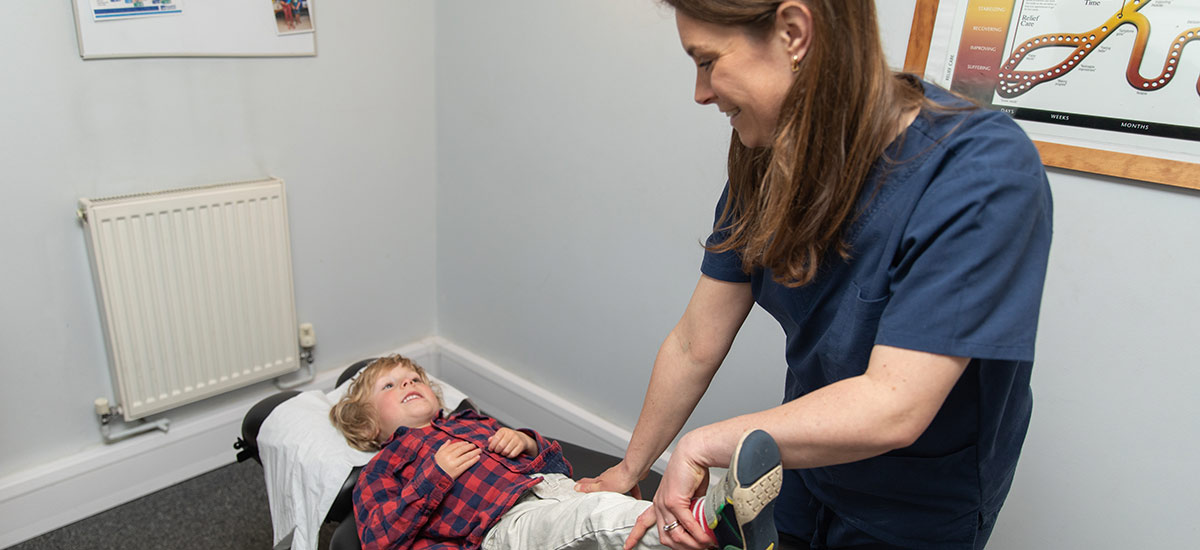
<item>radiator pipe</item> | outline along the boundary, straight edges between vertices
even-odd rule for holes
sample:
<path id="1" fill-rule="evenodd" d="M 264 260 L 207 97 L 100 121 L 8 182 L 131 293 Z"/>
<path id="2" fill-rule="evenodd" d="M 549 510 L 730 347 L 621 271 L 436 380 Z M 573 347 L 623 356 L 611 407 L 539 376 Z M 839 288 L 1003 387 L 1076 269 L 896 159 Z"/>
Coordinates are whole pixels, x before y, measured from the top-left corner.
<path id="1" fill-rule="evenodd" d="M 100 423 L 100 431 L 106 444 L 110 444 L 138 434 L 156 430 L 160 430 L 165 433 L 169 431 L 170 419 L 161 419 L 151 422 L 140 420 L 138 425 L 120 430 L 114 433 L 110 424 L 114 418 L 121 414 L 121 408 L 119 404 L 115 407 L 111 406 L 106 398 L 97 398 L 94 404 Z"/>
<path id="2" fill-rule="evenodd" d="M 309 383 L 316 379 L 316 372 L 312 366 L 314 359 L 313 347 L 303 347 L 299 357 L 304 364 L 307 371 L 307 375 L 300 379 L 286 382 L 282 382 L 277 377 L 274 381 L 275 386 L 281 390 L 290 390 Z"/>

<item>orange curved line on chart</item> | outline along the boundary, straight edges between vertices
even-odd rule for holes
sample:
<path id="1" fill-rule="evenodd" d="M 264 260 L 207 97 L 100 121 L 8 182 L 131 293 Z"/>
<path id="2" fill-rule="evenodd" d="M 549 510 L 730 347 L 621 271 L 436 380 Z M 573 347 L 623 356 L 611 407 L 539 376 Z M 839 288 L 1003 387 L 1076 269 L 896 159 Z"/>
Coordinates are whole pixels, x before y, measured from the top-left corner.
<path id="1" fill-rule="evenodd" d="M 1139 69 L 1149 40 L 1150 28 L 1149 19 L 1137 11 L 1154 0 L 1127 0 L 1122 9 L 1109 18 L 1104 24 L 1087 32 L 1077 34 L 1059 33 L 1047 34 L 1031 38 L 1014 48 L 998 76 L 999 80 L 995 90 L 1000 97 L 1011 98 L 1024 94 L 1038 85 L 1058 78 L 1067 74 L 1120 26 L 1128 24 L 1134 25 L 1137 31 L 1126 72 L 1127 81 L 1137 90 L 1152 91 L 1164 87 L 1173 77 L 1182 55 L 1183 46 L 1194 40 L 1200 39 L 1200 27 L 1185 30 L 1174 39 L 1162 71 L 1157 77 L 1146 79 L 1141 76 Z M 1030 52 L 1047 47 L 1072 46 L 1076 47 L 1064 60 L 1052 67 L 1041 71 L 1016 71 L 1022 59 Z M 1200 95 L 1200 78 L 1195 86 Z"/>

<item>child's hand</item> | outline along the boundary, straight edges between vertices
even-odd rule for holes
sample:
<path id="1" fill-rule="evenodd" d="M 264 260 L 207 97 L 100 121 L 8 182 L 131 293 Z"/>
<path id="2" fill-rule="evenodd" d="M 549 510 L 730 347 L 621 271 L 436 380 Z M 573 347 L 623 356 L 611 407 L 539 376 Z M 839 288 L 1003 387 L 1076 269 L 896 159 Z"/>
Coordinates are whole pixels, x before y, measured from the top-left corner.
<path id="1" fill-rule="evenodd" d="M 483 450 L 466 441 L 455 441 L 443 445 L 435 454 L 435 462 L 451 479 L 455 479 L 479 461 Z"/>
<path id="2" fill-rule="evenodd" d="M 537 444 L 535 440 L 524 433 L 507 428 L 501 427 L 494 435 L 489 438 L 488 450 L 509 458 L 515 458 L 519 456 L 523 453 L 532 455 L 537 453 Z"/>

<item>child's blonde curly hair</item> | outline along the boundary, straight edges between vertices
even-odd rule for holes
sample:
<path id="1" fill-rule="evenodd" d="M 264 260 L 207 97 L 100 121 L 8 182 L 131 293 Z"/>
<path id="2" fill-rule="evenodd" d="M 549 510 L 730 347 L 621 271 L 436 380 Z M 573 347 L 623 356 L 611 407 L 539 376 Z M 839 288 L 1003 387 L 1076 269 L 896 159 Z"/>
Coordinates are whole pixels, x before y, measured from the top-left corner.
<path id="1" fill-rule="evenodd" d="M 416 373 L 422 381 L 430 386 L 437 398 L 439 407 L 445 408 L 440 388 L 430 380 L 425 370 L 410 359 L 396 354 L 375 359 L 358 373 L 355 379 L 351 381 L 347 392 L 332 408 L 329 415 L 332 423 L 346 439 L 351 446 L 361 451 L 372 452 L 380 450 L 382 440 L 391 434 L 380 434 L 378 414 L 370 401 L 375 383 L 382 374 L 396 367 L 404 367 Z"/>

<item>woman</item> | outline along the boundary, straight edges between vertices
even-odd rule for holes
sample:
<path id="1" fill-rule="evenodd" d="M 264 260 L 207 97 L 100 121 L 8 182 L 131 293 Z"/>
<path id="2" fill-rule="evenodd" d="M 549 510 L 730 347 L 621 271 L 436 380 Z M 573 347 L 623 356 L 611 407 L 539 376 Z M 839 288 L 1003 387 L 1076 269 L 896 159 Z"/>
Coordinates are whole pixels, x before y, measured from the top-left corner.
<path id="1" fill-rule="evenodd" d="M 1043 167 L 1031 142 L 1005 114 L 982 110 L 930 84 L 889 71 L 882 52 L 872 0 L 664 0 L 675 8 L 680 41 L 697 66 L 696 101 L 727 113 L 734 129 L 728 160 L 729 183 L 716 208 L 716 222 L 702 262 L 702 276 L 683 315 L 659 350 L 639 420 L 623 461 L 598 478 L 581 481 L 579 490 L 630 491 L 682 428 L 724 358 L 754 302 L 777 318 L 787 335 L 785 403 L 777 407 L 698 428 L 679 439 L 651 508 L 638 525 L 657 528 L 664 543 L 674 548 L 706 548 L 711 542 L 687 513 L 687 503 L 704 489 L 706 468 L 726 466 L 739 436 L 750 428 L 765 429 L 778 443 L 786 472 L 774 515 L 783 548 L 983 548 L 1010 485 L 1031 412 L 1030 376 L 1035 332 L 1051 234 L 1051 198 Z"/>

